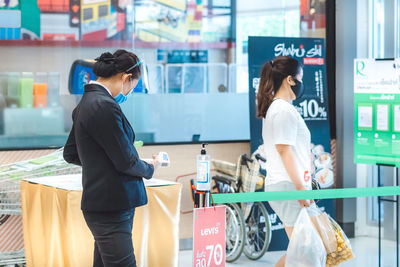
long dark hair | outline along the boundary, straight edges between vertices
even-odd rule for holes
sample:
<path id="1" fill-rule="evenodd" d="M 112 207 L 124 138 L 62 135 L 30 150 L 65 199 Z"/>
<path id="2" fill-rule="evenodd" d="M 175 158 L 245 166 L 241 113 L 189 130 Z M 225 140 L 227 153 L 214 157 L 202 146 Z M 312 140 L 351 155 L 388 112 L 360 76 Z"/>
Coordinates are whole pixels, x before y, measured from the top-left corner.
<path id="1" fill-rule="evenodd" d="M 257 96 L 257 116 L 261 118 L 265 117 L 268 109 L 272 103 L 275 94 L 278 90 L 282 84 L 283 80 L 289 76 L 295 77 L 299 72 L 301 67 L 301 65 L 295 58 L 284 56 L 286 57 L 278 57 L 271 61 L 266 62 L 262 69 Z"/>
<path id="2" fill-rule="evenodd" d="M 121 49 L 119 49 L 112 54 L 108 52 L 102 53 L 100 57 L 96 58 L 96 62 L 93 69 L 94 74 L 99 77 L 107 78 L 119 73 L 125 73 L 132 74 L 132 79 L 139 79 L 141 75 L 141 71 L 139 66 L 132 68 L 134 66 L 139 63 L 139 59 L 134 53 Z"/>

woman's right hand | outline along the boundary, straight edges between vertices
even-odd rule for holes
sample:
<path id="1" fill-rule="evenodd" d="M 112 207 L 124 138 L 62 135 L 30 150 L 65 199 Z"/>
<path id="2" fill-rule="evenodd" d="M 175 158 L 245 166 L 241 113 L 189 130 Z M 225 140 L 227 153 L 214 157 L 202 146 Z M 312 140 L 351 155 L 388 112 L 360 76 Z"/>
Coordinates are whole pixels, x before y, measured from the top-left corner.
<path id="1" fill-rule="evenodd" d="M 154 170 L 156 170 L 158 168 L 159 164 L 158 157 L 157 155 L 154 155 L 152 156 L 153 160 L 150 164 L 152 164 L 154 166 Z"/>
<path id="2" fill-rule="evenodd" d="M 304 207 L 309 207 L 311 203 L 312 204 L 314 201 L 312 200 L 298 200 L 299 203 L 302 209 Z M 298 190 L 308 190 L 302 185 L 296 188 Z"/>
<path id="3" fill-rule="evenodd" d="M 304 207 L 309 207 L 310 205 L 308 201 L 309 200 L 298 200 L 299 203 L 302 209 Z"/>

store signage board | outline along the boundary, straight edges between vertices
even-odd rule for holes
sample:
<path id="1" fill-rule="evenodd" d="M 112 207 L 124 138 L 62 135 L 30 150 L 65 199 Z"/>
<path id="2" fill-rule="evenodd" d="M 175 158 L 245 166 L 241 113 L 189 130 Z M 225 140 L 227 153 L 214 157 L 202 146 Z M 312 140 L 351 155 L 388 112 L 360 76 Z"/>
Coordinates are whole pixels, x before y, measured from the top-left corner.
<path id="1" fill-rule="evenodd" d="M 302 116 L 311 132 L 313 145 L 321 145 L 326 152 L 330 152 L 330 130 L 328 108 L 328 97 L 325 58 L 325 44 L 324 39 L 316 38 L 294 38 L 272 37 L 249 37 L 249 90 L 251 133 L 251 150 L 254 151 L 263 143 L 262 136 L 262 120 L 256 117 L 256 96 L 262 67 L 268 61 L 280 56 L 289 56 L 298 60 L 303 67 L 303 83 L 305 87 L 305 93 L 301 99 L 293 101 L 293 104 Z"/>
<path id="2" fill-rule="evenodd" d="M 225 239 L 226 217 L 226 206 L 215 206 L 217 207 L 201 208 L 194 209 L 194 215 L 193 219 L 194 223 L 193 246 L 193 267 L 225 267 Z"/>
<path id="3" fill-rule="evenodd" d="M 394 60 L 356 59 L 354 62 L 354 159 L 355 163 L 368 164 L 380 164 L 400 166 L 400 85 L 399 81 L 400 71 L 400 60 Z"/>

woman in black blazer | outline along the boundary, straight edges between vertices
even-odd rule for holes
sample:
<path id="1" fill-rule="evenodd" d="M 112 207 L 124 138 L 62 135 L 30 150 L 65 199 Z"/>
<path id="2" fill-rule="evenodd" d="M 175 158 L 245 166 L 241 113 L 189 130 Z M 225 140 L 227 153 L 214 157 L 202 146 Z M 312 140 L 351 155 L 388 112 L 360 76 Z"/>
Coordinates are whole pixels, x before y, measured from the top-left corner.
<path id="1" fill-rule="evenodd" d="M 68 162 L 82 166 L 82 176 L 83 192 L 81 206 L 85 220 L 94 237 L 95 242 L 93 266 L 136 266 L 132 240 L 132 231 L 133 219 L 136 207 L 147 204 L 147 196 L 142 178 L 150 179 L 153 175 L 155 167 L 159 164 L 155 156 L 150 164 L 141 160 L 134 146 L 135 134 L 129 122 L 118 105 L 124 102 L 136 86 L 141 75 L 140 61 L 136 55 L 124 50 L 118 50 L 114 54 L 104 53 L 97 59 L 93 70 L 98 79 L 86 85 L 84 95 L 72 114 L 73 126 L 64 149 L 64 159 Z"/>

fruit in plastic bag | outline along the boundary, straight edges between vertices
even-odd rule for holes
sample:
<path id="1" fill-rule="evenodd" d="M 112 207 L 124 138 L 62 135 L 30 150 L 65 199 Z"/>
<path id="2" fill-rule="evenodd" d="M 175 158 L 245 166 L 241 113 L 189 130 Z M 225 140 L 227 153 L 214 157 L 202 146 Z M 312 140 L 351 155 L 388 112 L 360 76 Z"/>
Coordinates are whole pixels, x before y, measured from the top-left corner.
<path id="1" fill-rule="evenodd" d="M 289 244 L 287 252 L 286 259 L 285 267 L 326 267 L 326 251 L 323 243 L 319 234 L 312 223 L 309 215 L 306 208 L 302 208 L 296 221 Z"/>
<path id="2" fill-rule="evenodd" d="M 313 223 L 321 238 L 325 247 L 327 254 L 329 254 L 337 251 L 338 247 L 335 231 L 330 221 L 329 216 L 326 212 L 322 212 L 316 205 L 317 204 L 312 204 L 307 210 Z"/>
<path id="3" fill-rule="evenodd" d="M 351 247 L 350 242 L 344 232 L 338 224 L 330 217 L 329 218 L 333 228 L 335 231 L 335 235 L 337 242 L 337 250 L 334 252 L 330 253 L 327 255 L 327 259 L 326 266 L 329 267 L 336 266 L 344 262 L 353 258 L 354 258 L 354 255 Z"/>

